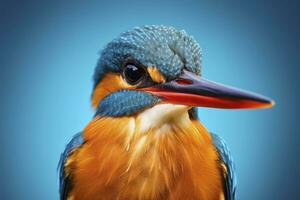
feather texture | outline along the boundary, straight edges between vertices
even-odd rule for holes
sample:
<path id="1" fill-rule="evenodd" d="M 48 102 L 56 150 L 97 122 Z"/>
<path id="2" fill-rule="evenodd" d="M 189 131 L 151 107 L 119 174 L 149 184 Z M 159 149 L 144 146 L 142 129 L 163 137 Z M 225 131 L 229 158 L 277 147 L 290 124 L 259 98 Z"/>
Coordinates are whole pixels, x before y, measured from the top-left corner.
<path id="1" fill-rule="evenodd" d="M 137 27 L 123 33 L 117 38 L 112 41 L 102 50 L 101 55 L 95 70 L 94 77 L 94 86 L 95 88 L 107 72 L 120 72 L 122 68 L 124 60 L 128 57 L 134 58 L 145 66 L 156 66 L 163 75 L 169 79 L 173 79 L 180 74 L 184 67 L 190 71 L 200 75 L 201 55 L 201 51 L 200 46 L 193 37 L 189 35 L 183 30 L 178 30 L 173 27 L 151 25 L 149 26 Z"/>
<path id="2" fill-rule="evenodd" d="M 211 136 L 212 134 L 214 144 L 219 152 L 221 161 L 224 163 L 223 171 L 224 177 L 224 187 L 226 200 L 235 200 L 236 186 L 236 180 L 235 169 L 234 165 L 233 160 L 225 142 L 222 138 L 217 135 L 212 133 Z"/>
<path id="3" fill-rule="evenodd" d="M 164 199 L 168 200 L 183 199 L 201 199 L 218 200 L 223 198 L 222 175 L 220 171 L 219 155 L 214 146 L 211 136 L 205 128 L 196 120 L 190 120 L 187 110 L 179 111 L 177 108 L 173 110 L 177 114 L 168 113 L 163 120 L 164 124 L 154 124 L 147 129 L 141 130 L 145 119 L 141 114 L 130 117 L 121 117 L 117 118 L 103 117 L 95 117 L 87 126 L 84 131 L 84 144 L 71 153 L 64 171 L 71 172 L 72 187 L 68 195 L 68 199 L 77 200 L 127 199 L 136 200 L 143 199 L 154 200 Z"/>
<path id="4" fill-rule="evenodd" d="M 82 133 L 80 132 L 73 136 L 73 137 L 67 145 L 64 151 L 61 155 L 60 160 L 58 165 L 60 186 L 60 199 L 63 200 L 67 200 L 68 194 L 71 189 L 71 183 L 72 185 L 69 174 L 65 169 L 65 166 L 67 162 L 69 157 L 75 149 L 79 147 L 84 143 Z"/>

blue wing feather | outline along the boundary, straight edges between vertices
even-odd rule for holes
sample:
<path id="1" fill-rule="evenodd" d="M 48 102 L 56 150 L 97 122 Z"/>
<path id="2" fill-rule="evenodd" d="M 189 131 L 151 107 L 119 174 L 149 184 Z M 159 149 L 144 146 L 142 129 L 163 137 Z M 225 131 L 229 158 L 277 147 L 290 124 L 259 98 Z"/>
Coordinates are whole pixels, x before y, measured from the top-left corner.
<path id="1" fill-rule="evenodd" d="M 232 157 L 226 145 L 224 140 L 217 135 L 212 133 L 211 136 L 212 134 L 214 144 L 218 151 L 221 159 L 226 166 L 227 168 L 227 174 L 224 181 L 225 181 L 225 199 L 228 200 L 235 200 L 236 186 L 236 180 L 235 169 Z"/>
<path id="2" fill-rule="evenodd" d="M 59 183 L 60 199 L 62 200 L 66 200 L 67 198 L 67 194 L 70 188 L 70 182 L 69 177 L 68 177 L 65 175 L 64 166 L 67 159 L 73 150 L 82 145 L 84 141 L 83 138 L 82 133 L 80 132 L 73 136 L 73 137 L 67 145 L 64 151 L 61 155 L 60 160 L 58 165 L 59 177 Z"/>

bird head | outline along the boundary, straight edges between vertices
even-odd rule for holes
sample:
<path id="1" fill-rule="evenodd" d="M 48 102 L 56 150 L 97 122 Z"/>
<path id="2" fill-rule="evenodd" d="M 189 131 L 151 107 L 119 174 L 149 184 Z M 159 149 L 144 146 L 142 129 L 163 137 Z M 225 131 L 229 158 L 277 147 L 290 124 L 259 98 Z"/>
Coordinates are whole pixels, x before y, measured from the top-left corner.
<path id="1" fill-rule="evenodd" d="M 97 110 L 96 115 L 111 117 L 133 116 L 157 105 L 170 105 L 179 109 L 183 108 L 188 112 L 190 117 L 196 117 L 196 107 L 233 108 L 263 108 L 273 106 L 273 101 L 266 97 L 256 94 L 210 81 L 201 77 L 201 50 L 199 45 L 193 37 L 188 35 L 185 31 L 176 29 L 172 27 L 160 26 L 145 26 L 122 33 L 119 37 L 108 43 L 102 51 L 94 73 L 94 88 L 92 96 L 92 104 Z"/>

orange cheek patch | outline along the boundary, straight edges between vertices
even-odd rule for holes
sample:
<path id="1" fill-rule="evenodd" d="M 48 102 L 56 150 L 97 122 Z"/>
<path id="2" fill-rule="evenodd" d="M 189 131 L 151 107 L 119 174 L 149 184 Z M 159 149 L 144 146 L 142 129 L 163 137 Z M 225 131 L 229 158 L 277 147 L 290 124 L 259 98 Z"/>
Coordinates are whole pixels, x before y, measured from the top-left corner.
<path id="1" fill-rule="evenodd" d="M 166 81 L 165 77 L 157 70 L 157 68 L 150 66 L 152 67 L 147 67 L 147 70 L 152 80 L 158 83 L 165 83 Z"/>
<path id="2" fill-rule="evenodd" d="M 130 85 L 125 82 L 120 74 L 109 72 L 111 73 L 107 73 L 104 77 L 98 84 L 94 90 L 93 94 L 92 95 L 92 105 L 95 109 L 97 107 L 99 103 L 104 97 L 113 92 L 122 89 L 132 89 L 136 87 Z"/>
<path id="3" fill-rule="evenodd" d="M 98 84 L 94 90 L 92 96 L 92 105 L 95 109 L 97 107 L 99 103 L 104 97 L 113 92 L 122 89 L 133 89 L 137 87 L 129 84 L 123 79 L 121 75 L 117 73 L 109 72 L 102 79 Z M 165 83 L 166 81 L 165 77 L 154 67 L 147 67 L 147 70 L 152 80 L 158 83 Z"/>

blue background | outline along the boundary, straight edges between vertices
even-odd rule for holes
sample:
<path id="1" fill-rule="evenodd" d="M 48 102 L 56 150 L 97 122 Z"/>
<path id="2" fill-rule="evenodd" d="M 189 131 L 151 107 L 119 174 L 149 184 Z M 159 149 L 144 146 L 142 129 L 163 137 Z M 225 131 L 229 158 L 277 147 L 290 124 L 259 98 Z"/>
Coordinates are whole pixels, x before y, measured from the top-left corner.
<path id="1" fill-rule="evenodd" d="M 61 3 L 53 1 L 1 1 L 0 8 L 1 23 L 0 30 L 0 84 L 1 96 L 0 101 L 1 109 L 0 113 L 1 137 L 0 153 L 1 157 L 0 180 L 0 199 L 58 199 L 58 177 L 56 169 L 60 154 L 73 134 L 83 129 L 93 115 L 90 100 L 93 70 L 97 60 L 99 50 L 108 42 L 121 32 L 136 26 L 147 24 L 158 24 L 171 25 L 184 29 L 198 40 L 203 49 L 203 74 L 206 78 L 265 94 L 276 100 L 276 105 L 273 109 L 253 110 L 237 110 L 199 109 L 199 114 L 202 121 L 211 131 L 219 134 L 226 140 L 235 159 L 238 177 L 238 198 L 243 200 L 264 199 L 300 199 L 299 112 L 299 88 L 300 6 L 295 0 L 285 4 L 272 1 L 252 1 L 248 2 L 220 1 L 149 1 L 137 1 L 96 1 L 73 1 Z"/>

